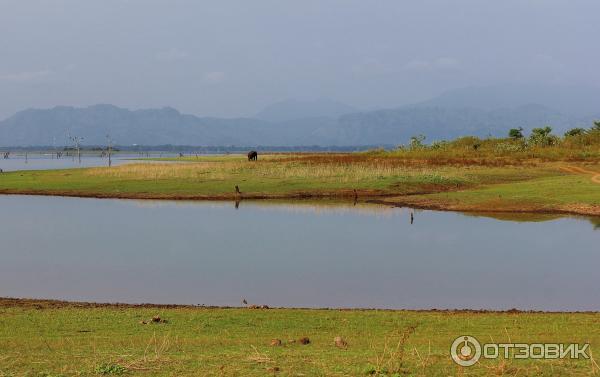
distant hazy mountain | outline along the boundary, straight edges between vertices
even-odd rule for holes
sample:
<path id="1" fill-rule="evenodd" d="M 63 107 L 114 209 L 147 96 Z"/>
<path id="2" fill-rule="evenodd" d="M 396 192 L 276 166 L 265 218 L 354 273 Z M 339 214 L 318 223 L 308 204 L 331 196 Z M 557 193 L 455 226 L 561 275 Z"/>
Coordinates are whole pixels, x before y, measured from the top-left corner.
<path id="1" fill-rule="evenodd" d="M 531 84 L 527 85 L 508 84 L 495 86 L 479 87 L 470 87 L 452 90 L 430 100 L 418 104 L 418 106 L 427 107 L 460 108 L 476 108 L 489 110 L 503 108 L 513 108 L 532 103 L 540 104 L 565 114 L 580 116 L 600 114 L 600 88 L 586 86 L 548 85 Z"/>
<path id="2" fill-rule="evenodd" d="M 96 105 L 85 108 L 59 107 L 48 109 L 31 109 L 20 112 L 0 123 L 0 146 L 57 145 L 64 145 L 68 134 L 84 137 L 84 145 L 105 145 L 107 133 L 119 144 L 124 145 L 138 144 L 145 145 L 175 144 L 196 145 L 227 145 L 245 143 L 257 143 L 267 138 L 262 133 L 271 126 L 267 122 L 246 118 L 232 119 L 204 118 L 182 114 L 172 108 L 138 110 L 132 111 L 110 105 Z M 273 143 L 277 139 L 270 138 Z"/>
<path id="3" fill-rule="evenodd" d="M 236 145 L 306 146 L 311 145 L 390 145 L 407 143 L 411 136 L 423 134 L 431 141 L 468 135 L 481 136 L 505 136 L 510 128 L 519 127 L 529 130 L 534 127 L 551 125 L 558 134 L 571 127 L 590 127 L 594 118 L 600 118 L 600 105 L 596 106 L 593 101 L 584 101 L 578 104 L 573 101 L 559 101 L 563 110 L 529 102 L 535 92 L 543 99 L 542 93 L 536 90 L 529 93 L 509 92 L 496 88 L 479 89 L 469 88 L 448 93 L 423 103 L 391 109 L 346 113 L 347 106 L 329 101 L 302 102 L 288 101 L 271 106 L 260 113 L 260 118 L 238 118 L 230 119 L 201 117 L 183 114 L 172 108 L 137 110 L 132 111 L 111 105 L 96 105 L 84 108 L 64 107 L 24 110 L 5 120 L 0 122 L 0 146 L 16 146 L 67 145 L 67 134 L 84 137 L 84 145 L 104 145 L 107 133 L 119 145 L 160 145 L 164 144 L 209 146 Z M 556 101 L 556 93 L 545 99 Z"/>
<path id="4" fill-rule="evenodd" d="M 336 101 L 324 99 L 310 101 L 288 100 L 276 103 L 268 106 L 258 113 L 255 118 L 265 120 L 272 122 L 278 122 L 310 118 L 322 118 L 326 117 L 333 118 L 337 118 L 344 114 L 358 111 L 356 108 Z"/>

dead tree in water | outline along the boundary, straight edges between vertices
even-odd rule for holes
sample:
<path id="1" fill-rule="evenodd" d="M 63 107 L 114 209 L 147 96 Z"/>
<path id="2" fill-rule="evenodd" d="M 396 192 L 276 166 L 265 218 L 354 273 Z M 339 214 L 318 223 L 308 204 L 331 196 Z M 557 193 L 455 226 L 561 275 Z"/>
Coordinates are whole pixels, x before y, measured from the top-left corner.
<path id="1" fill-rule="evenodd" d="M 110 135 L 107 134 L 106 136 L 108 143 L 107 149 L 108 151 L 108 166 L 111 167 L 112 165 L 112 147 L 113 141 L 110 136 Z"/>
<path id="2" fill-rule="evenodd" d="M 73 136 L 72 137 L 69 133 L 69 138 L 74 144 L 77 154 L 79 164 L 81 164 L 81 160 L 80 145 L 84 138 L 83 137 Z"/>

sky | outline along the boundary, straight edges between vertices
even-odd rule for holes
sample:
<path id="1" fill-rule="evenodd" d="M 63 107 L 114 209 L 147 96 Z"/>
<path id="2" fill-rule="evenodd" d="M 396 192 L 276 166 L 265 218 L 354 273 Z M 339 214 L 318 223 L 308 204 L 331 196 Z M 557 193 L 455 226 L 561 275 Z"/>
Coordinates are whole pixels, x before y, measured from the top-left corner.
<path id="1" fill-rule="evenodd" d="M 267 105 L 286 99 L 308 99 L 329 98 L 363 109 L 393 107 L 420 101 L 454 88 L 511 83 L 567 84 L 600 86 L 600 21 L 600 0 L 286 0 L 218 0 L 213 1 L 155 0 L 39 0 L 0 0 L 0 120 L 26 108 L 46 108 L 58 105 L 85 106 L 100 103 L 109 103 L 133 109 L 169 106 L 194 115 L 228 117 L 251 116 Z"/>

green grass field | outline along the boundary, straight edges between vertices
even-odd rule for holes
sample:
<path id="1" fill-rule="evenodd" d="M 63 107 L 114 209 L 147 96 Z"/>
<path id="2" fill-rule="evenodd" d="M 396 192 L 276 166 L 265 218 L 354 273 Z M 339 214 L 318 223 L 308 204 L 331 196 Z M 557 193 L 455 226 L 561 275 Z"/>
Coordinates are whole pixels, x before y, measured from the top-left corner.
<path id="1" fill-rule="evenodd" d="M 581 175 L 559 175 L 528 180 L 520 182 L 488 185 L 471 189 L 440 193 L 412 196 L 408 198 L 398 198 L 403 202 L 410 205 L 438 207 L 444 209 L 471 210 L 496 208 L 500 211 L 512 211 L 519 212 L 523 211 L 540 212 L 565 212 L 600 215 L 600 185 L 592 181 L 589 176 Z M 389 202 L 395 202 L 395 198 L 391 198 Z"/>
<path id="2" fill-rule="evenodd" d="M 483 360 L 471 367 L 460 367 L 451 360 L 449 351 L 452 341 L 460 335 L 473 335 L 482 342 L 542 343 L 546 342 L 591 343 L 591 355 L 600 345 L 600 313 L 493 313 L 431 311 L 427 312 L 359 310 L 246 309 L 169 308 L 149 307 L 79 307 L 73 304 L 54 304 L 0 300 L 0 376 L 81 376 L 104 375 L 161 376 L 260 376 L 270 375 L 291 376 L 478 376 L 497 375 L 530 376 L 590 376 L 598 374 L 598 366 L 593 359 L 525 360 L 506 359 Z M 140 324 L 158 314 L 166 323 Z M 340 336 L 348 345 L 340 348 L 334 344 L 334 338 Z M 310 344 L 300 344 L 297 340 L 304 337 L 310 338 Z M 270 345 L 273 339 L 281 339 L 282 345 Z"/>
<path id="3" fill-rule="evenodd" d="M 236 184 L 247 195 L 291 194 L 300 192 L 309 194 L 320 195 L 340 190 L 375 190 L 383 192 L 408 192 L 419 191 L 427 186 L 444 188 L 471 185 L 470 178 L 454 168 L 406 167 L 389 159 L 379 160 L 368 159 L 355 163 L 346 164 L 334 161 L 306 161 L 301 158 L 284 160 L 280 156 L 263 156 L 259 162 L 249 162 L 242 156 L 208 157 L 181 159 L 179 163 L 136 163 L 110 168 L 75 169 L 52 171 L 29 171 L 5 173 L 0 177 L 0 191 L 19 192 L 37 191 L 56 194 L 85 193 L 103 195 L 154 195 L 159 197 L 180 196 L 188 197 L 211 196 L 234 197 Z M 493 178 L 497 170 L 480 169 L 481 175 L 478 179 Z"/>
<path id="4" fill-rule="evenodd" d="M 374 154 L 303 154 L 299 155 L 263 155 L 258 162 L 250 162 L 240 155 L 209 157 L 190 157 L 178 159 L 179 163 L 154 161 L 148 162 L 133 162 L 122 166 L 48 171 L 23 171 L 0 174 L 0 193 L 59 195 L 120 198 L 161 199 L 251 199 L 346 198 L 353 200 L 355 190 L 359 201 L 382 200 L 387 203 L 469 211 L 522 211 L 565 212 L 581 214 L 600 215 L 600 184 L 591 180 L 600 167 L 592 162 L 581 163 L 532 160 L 515 162 L 500 160 L 469 160 L 462 163 L 442 163 Z M 584 171 L 564 171 L 565 166 L 578 167 Z M 235 194 L 235 185 L 240 188 L 242 195 Z"/>

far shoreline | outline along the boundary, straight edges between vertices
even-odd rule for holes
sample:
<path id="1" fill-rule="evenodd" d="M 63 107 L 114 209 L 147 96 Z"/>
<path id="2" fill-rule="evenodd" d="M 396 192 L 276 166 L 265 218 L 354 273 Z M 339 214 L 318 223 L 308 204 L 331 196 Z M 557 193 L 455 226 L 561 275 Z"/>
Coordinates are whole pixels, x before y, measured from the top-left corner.
<path id="1" fill-rule="evenodd" d="M 412 313 L 477 314 L 559 314 L 599 314 L 600 310 L 565 311 L 523 310 L 515 308 L 507 309 L 468 309 L 464 308 L 442 309 L 435 308 L 423 309 L 389 308 L 347 307 L 279 307 L 225 306 L 174 304 L 140 303 L 109 302 L 73 301 L 67 300 L 35 298 L 5 297 L 0 297 L 0 308 L 17 308 L 42 310 L 47 309 L 64 309 L 68 308 L 89 309 L 103 308 L 114 309 L 181 309 L 204 310 L 235 310 L 268 311 L 272 310 L 283 311 L 328 311 L 351 312 L 396 312 L 401 313 L 405 312 Z"/>

